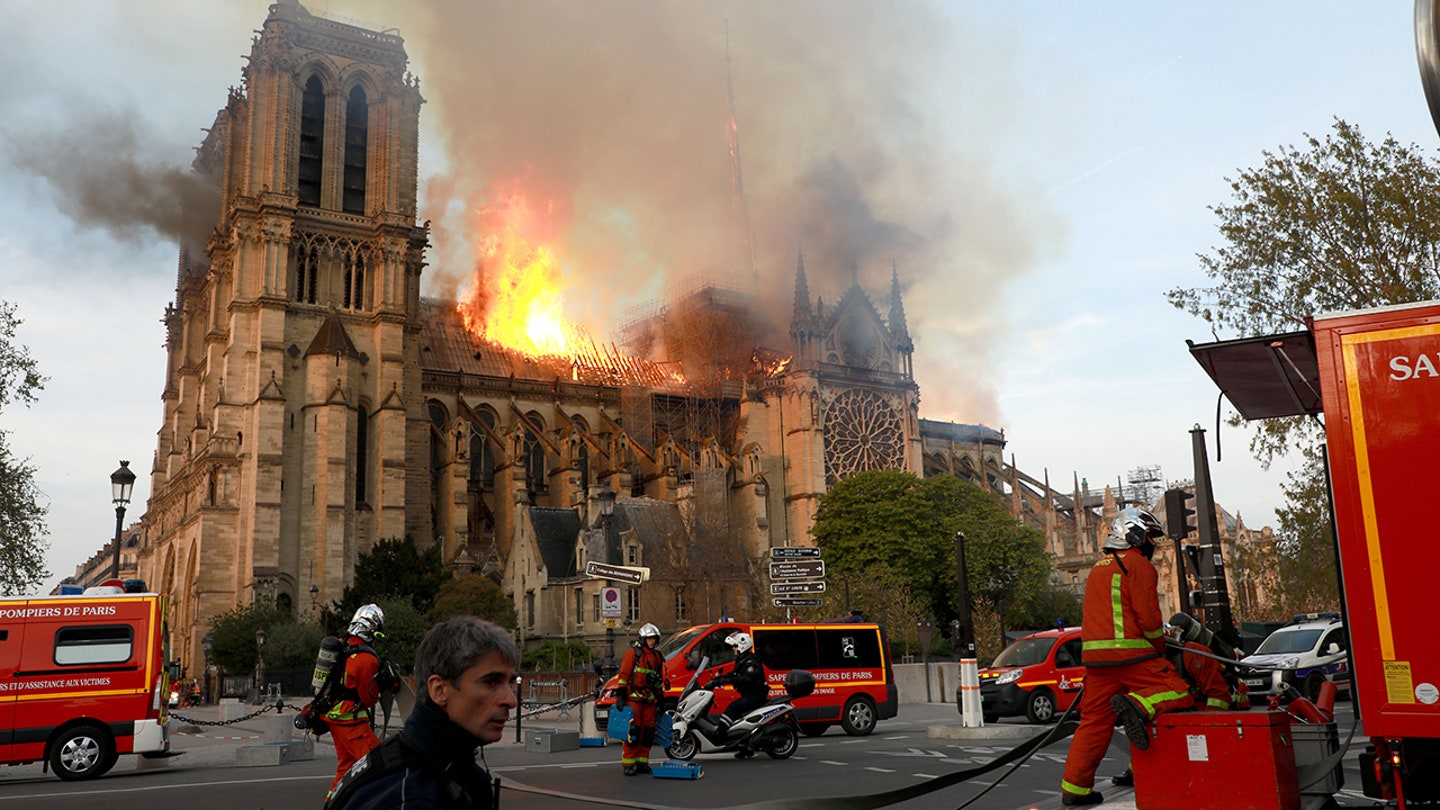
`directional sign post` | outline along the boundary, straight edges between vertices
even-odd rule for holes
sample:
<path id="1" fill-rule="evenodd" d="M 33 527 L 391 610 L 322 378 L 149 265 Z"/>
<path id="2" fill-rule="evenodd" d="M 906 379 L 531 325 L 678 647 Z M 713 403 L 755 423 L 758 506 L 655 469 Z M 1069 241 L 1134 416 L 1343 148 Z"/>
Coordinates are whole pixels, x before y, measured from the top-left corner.
<path id="1" fill-rule="evenodd" d="M 826 584 L 822 581 L 784 581 L 780 582 L 773 582 L 770 586 L 771 595 L 817 593 L 825 592 Z"/>
<path id="2" fill-rule="evenodd" d="M 821 556 L 820 549 L 813 547 L 775 547 L 770 549 L 770 555 L 772 559 L 777 559 L 818 558 Z"/>
<path id="3" fill-rule="evenodd" d="M 819 607 L 823 602 L 817 598 L 793 597 L 778 597 L 773 599 L 773 602 L 776 607 Z"/>
<path id="4" fill-rule="evenodd" d="M 815 559 L 806 559 L 804 560 L 782 561 L 771 561 L 770 566 L 770 576 L 772 580 L 779 579 L 808 579 L 825 577 L 825 565 L 823 560 Z"/>
<path id="5" fill-rule="evenodd" d="M 591 561 L 586 564 L 585 574 L 589 577 L 622 581 L 638 585 L 649 579 L 650 569 L 646 567 L 612 565 Z"/>

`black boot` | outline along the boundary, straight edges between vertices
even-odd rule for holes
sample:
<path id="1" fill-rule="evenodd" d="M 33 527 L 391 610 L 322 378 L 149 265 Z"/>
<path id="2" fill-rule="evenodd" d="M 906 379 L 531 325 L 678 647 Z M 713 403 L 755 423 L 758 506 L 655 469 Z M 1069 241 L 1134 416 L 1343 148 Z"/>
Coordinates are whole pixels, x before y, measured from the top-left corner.
<path id="1" fill-rule="evenodd" d="M 1111 698 L 1111 704 L 1123 726 L 1127 736 L 1134 747 L 1138 750 L 1147 750 L 1150 742 L 1147 727 L 1149 720 L 1144 711 L 1135 700 L 1127 695 L 1117 695 Z"/>
<path id="2" fill-rule="evenodd" d="M 1133 787 L 1134 783 L 1133 771 L 1128 768 L 1125 772 L 1121 774 L 1111 778 L 1111 783 L 1117 786 L 1124 787 Z"/>
<path id="3" fill-rule="evenodd" d="M 1103 795 L 1096 791 L 1093 791 L 1087 794 L 1080 795 L 1068 793 L 1062 793 L 1062 806 L 1084 806 L 1098 804 L 1103 802 Z"/>

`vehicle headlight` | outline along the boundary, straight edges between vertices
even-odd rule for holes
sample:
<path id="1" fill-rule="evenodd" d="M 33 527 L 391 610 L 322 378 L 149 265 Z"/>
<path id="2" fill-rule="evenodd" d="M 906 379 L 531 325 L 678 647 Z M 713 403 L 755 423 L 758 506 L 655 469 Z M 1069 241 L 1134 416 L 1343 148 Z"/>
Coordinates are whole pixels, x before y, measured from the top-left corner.
<path id="1" fill-rule="evenodd" d="M 1023 670 L 1018 669 L 1008 671 L 999 675 L 994 682 L 998 685 L 1005 685 L 1019 680 L 1023 673 Z"/>
<path id="2" fill-rule="evenodd" d="M 1298 667 L 1299 661 L 1299 657 L 1288 657 L 1283 659 L 1278 664 L 1276 668 L 1293 671 Z"/>

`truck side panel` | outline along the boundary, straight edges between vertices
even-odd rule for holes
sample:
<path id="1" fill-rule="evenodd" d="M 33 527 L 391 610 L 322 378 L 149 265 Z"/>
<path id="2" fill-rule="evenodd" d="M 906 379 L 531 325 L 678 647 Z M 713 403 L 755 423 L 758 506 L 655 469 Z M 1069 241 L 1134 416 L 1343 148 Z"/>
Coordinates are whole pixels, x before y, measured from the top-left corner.
<path id="1" fill-rule="evenodd" d="M 1433 594 L 1436 566 L 1437 524 L 1432 507 L 1440 490 L 1440 305 L 1380 309 L 1314 320 L 1314 326 L 1344 588 L 1353 651 L 1354 689 L 1366 735 L 1390 737 L 1440 737 L 1440 647 L 1433 643 Z"/>

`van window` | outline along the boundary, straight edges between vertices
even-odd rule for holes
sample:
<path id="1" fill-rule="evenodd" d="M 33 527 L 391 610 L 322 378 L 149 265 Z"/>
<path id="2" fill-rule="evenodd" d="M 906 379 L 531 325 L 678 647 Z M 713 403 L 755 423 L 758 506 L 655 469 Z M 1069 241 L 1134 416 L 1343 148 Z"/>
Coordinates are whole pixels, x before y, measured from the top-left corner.
<path id="1" fill-rule="evenodd" d="M 883 663 L 880 649 L 878 633 L 873 629 L 820 629 L 816 631 L 816 639 L 819 653 L 817 662 L 813 666 L 820 669 L 862 667 L 879 667 Z"/>
<path id="2" fill-rule="evenodd" d="M 1063 644 L 1056 653 L 1056 666 L 1062 668 L 1080 666 L 1083 642 L 1079 637 Z"/>
<path id="3" fill-rule="evenodd" d="M 810 630 L 772 630 L 761 633 L 756 633 L 754 638 L 759 658 L 765 667 L 773 671 L 784 671 L 794 669 L 808 669 L 816 667 L 815 631 Z"/>
<path id="4" fill-rule="evenodd" d="M 1337 644 L 1340 651 L 1342 652 L 1346 651 L 1346 641 L 1342 629 L 1336 628 L 1328 633 L 1325 637 L 1320 647 L 1320 651 L 1321 655 L 1328 654 L 1328 650 L 1331 643 Z"/>
<path id="5" fill-rule="evenodd" d="M 736 630 L 729 629 L 713 632 L 701 640 L 697 646 L 700 656 L 710 658 L 708 666 L 713 667 L 731 663 L 736 657 L 733 647 L 725 643 L 725 638 Z"/>
<path id="6" fill-rule="evenodd" d="M 76 665 L 118 663 L 126 662 L 132 657 L 134 640 L 133 628 L 125 625 L 63 628 L 56 633 L 54 657 L 55 663 L 61 665 Z"/>

